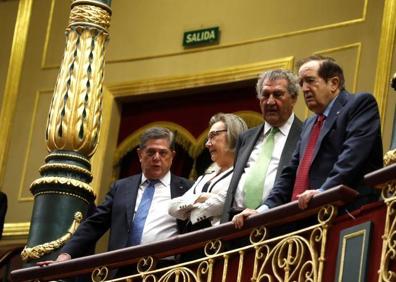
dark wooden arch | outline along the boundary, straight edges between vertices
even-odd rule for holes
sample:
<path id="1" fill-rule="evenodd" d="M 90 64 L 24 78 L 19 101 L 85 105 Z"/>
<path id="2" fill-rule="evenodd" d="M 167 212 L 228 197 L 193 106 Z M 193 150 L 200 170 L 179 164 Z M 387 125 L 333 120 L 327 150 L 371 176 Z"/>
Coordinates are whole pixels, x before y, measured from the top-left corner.
<path id="1" fill-rule="evenodd" d="M 248 111 L 260 113 L 255 91 L 256 79 L 232 83 L 163 93 L 149 94 L 137 97 L 130 97 L 126 100 L 120 101 L 121 105 L 121 116 L 118 140 L 118 145 L 140 128 L 148 124 L 158 122 L 169 122 L 177 124 L 188 131 L 193 136 L 197 139 L 208 127 L 208 123 L 211 116 L 219 112 L 233 112 Z M 205 149 L 193 159 L 182 146 L 177 144 L 176 146 L 177 155 L 173 164 L 172 170 L 175 174 L 186 177 L 201 175 L 211 162 L 209 155 Z M 140 171 L 140 167 L 135 148 L 130 149 L 118 162 L 118 178 L 125 177 L 136 173 Z"/>

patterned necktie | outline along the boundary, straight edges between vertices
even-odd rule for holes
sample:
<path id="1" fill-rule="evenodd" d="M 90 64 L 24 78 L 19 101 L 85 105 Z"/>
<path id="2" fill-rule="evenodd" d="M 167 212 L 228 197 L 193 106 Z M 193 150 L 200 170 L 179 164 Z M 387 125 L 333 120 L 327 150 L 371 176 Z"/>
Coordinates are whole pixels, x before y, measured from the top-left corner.
<path id="1" fill-rule="evenodd" d="M 264 190 L 264 183 L 268 168 L 272 155 L 274 147 L 274 135 L 280 130 L 277 128 L 272 128 L 267 138 L 263 143 L 258 157 L 256 161 L 246 176 L 244 187 L 245 196 L 244 201 L 245 207 L 253 209 L 257 208 L 262 202 L 262 197 Z"/>
<path id="2" fill-rule="evenodd" d="M 141 242 L 141 240 L 146 219 L 151 205 L 155 189 L 155 184 L 159 182 L 158 180 L 148 180 L 148 185 L 145 189 L 142 196 L 139 206 L 135 215 L 132 223 L 132 227 L 129 240 L 129 245 L 139 245 Z"/>
<path id="3" fill-rule="evenodd" d="M 309 188 L 309 172 L 312 161 L 314 151 L 316 143 L 320 133 L 321 128 L 323 124 L 325 117 L 323 114 L 317 115 L 317 119 L 311 131 L 308 144 L 307 145 L 303 157 L 300 162 L 298 167 L 294 185 L 292 197 L 292 201 L 297 199 L 297 195 L 302 193 Z"/>

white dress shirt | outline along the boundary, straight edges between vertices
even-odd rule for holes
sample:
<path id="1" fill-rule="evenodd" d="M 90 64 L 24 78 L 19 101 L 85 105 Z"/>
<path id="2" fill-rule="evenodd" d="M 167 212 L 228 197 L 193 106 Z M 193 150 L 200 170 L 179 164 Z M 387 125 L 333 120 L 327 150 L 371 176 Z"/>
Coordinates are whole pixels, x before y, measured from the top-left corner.
<path id="1" fill-rule="evenodd" d="M 293 113 L 286 122 L 286 123 L 279 127 L 279 132 L 276 133 L 274 137 L 274 147 L 270 162 L 266 173 L 265 178 L 263 189 L 262 201 L 264 201 L 268 196 L 274 185 L 275 180 L 279 163 L 282 153 L 285 144 L 290 130 L 295 117 Z M 245 167 L 243 174 L 242 174 L 235 194 L 235 198 L 233 208 L 237 210 L 241 210 L 245 209 L 244 200 L 244 186 L 247 174 L 258 157 L 263 144 L 268 136 L 272 126 L 265 121 L 264 130 L 261 135 L 258 139 Z"/>
<path id="2" fill-rule="evenodd" d="M 190 219 L 191 223 L 194 224 L 207 218 L 211 218 L 212 226 L 219 224 L 221 215 L 223 211 L 224 203 L 227 192 L 232 176 L 233 166 L 228 169 L 219 173 L 219 167 L 213 170 L 200 176 L 193 185 L 183 196 L 172 199 L 169 206 L 169 214 L 175 217 L 183 220 Z M 207 193 L 210 193 L 208 199 L 202 203 L 195 203 L 195 202 L 201 194 L 203 188 L 207 182 L 211 182 L 208 186 Z"/>
<path id="3" fill-rule="evenodd" d="M 176 219 L 167 213 L 168 208 L 171 198 L 170 182 L 171 178 L 170 171 L 162 178 L 158 180 L 161 181 L 155 184 L 155 190 L 152 201 L 147 218 L 146 219 L 143 231 L 141 244 L 145 244 L 160 240 L 164 240 L 178 234 Z M 139 206 L 144 190 L 148 185 L 147 178 L 142 174 L 141 184 L 138 191 L 135 208 L 135 215 Z"/>

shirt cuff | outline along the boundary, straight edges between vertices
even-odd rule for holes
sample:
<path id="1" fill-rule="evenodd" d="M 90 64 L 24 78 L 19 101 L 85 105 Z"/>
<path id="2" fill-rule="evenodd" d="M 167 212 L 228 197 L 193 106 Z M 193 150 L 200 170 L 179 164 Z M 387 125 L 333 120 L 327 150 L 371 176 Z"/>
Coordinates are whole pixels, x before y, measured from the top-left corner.
<path id="1" fill-rule="evenodd" d="M 259 213 L 263 213 L 269 210 L 269 207 L 266 205 L 262 205 L 255 210 L 259 212 Z"/>

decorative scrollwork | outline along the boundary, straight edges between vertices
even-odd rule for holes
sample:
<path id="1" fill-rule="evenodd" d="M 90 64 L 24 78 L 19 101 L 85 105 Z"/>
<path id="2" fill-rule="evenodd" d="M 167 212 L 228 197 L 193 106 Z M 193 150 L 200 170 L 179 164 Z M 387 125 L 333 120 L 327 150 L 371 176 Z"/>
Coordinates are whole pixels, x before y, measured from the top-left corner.
<path id="1" fill-rule="evenodd" d="M 109 29 L 110 23 L 110 13 L 106 10 L 100 7 L 92 5 L 76 5 L 72 8 L 71 12 L 69 26 L 79 24 L 93 25 L 106 31 Z"/>
<path id="2" fill-rule="evenodd" d="M 261 260 L 265 258 L 270 252 L 270 248 L 269 246 L 264 244 L 264 245 L 259 246 L 256 250 L 256 258 L 257 260 Z"/>
<path id="3" fill-rule="evenodd" d="M 390 164 L 396 163 L 396 149 L 392 150 L 391 150 L 387 152 L 384 156 L 384 165 L 387 166 L 392 165 Z"/>
<path id="4" fill-rule="evenodd" d="M 275 277 L 275 281 L 317 281 L 318 271 L 315 252 L 306 239 L 298 235 L 294 235 L 283 239 L 274 246 L 271 251 L 266 257 L 261 267 L 257 277 L 257 281 L 273 281 Z M 270 267 L 272 271 L 268 272 L 267 267 Z"/>
<path id="5" fill-rule="evenodd" d="M 217 240 L 214 240 L 207 242 L 204 248 L 205 255 L 208 256 L 215 255 L 219 253 L 221 251 L 222 247 L 222 243 L 220 240 L 216 239 Z"/>
<path id="6" fill-rule="evenodd" d="M 251 243 L 253 244 L 261 242 L 265 240 L 267 236 L 267 230 L 264 226 L 260 226 L 260 227 L 255 228 L 251 231 L 250 236 L 249 238 Z"/>
<path id="7" fill-rule="evenodd" d="M 298 277 L 297 281 L 312 282 L 317 281 L 313 279 L 314 275 L 314 266 L 312 262 L 313 261 L 307 261 L 302 265 L 301 270 L 299 273 L 299 277 Z"/>
<path id="8" fill-rule="evenodd" d="M 320 242 L 323 238 L 323 229 L 320 227 L 314 228 L 310 235 L 310 245 L 313 246 L 317 243 Z"/>
<path id="9" fill-rule="evenodd" d="M 141 258 L 137 264 L 137 269 L 139 273 L 147 272 L 153 270 L 155 266 L 155 261 L 153 257 L 149 256 L 147 257 Z"/>
<path id="10" fill-rule="evenodd" d="M 203 261 L 198 265 L 197 272 L 197 281 L 202 281 L 206 280 L 207 281 L 211 281 L 212 279 L 213 273 L 213 269 L 214 259 L 212 258 L 207 259 L 209 260 Z"/>
<path id="11" fill-rule="evenodd" d="M 396 273 L 390 269 L 396 260 L 396 192 L 396 180 L 394 179 L 387 182 L 376 185 L 376 188 L 382 189 L 382 196 L 387 206 L 386 220 L 385 225 L 384 234 L 382 238 L 383 240 L 383 244 L 379 274 L 379 281 L 395 281 L 396 277 Z M 392 150 L 387 152 L 384 157 L 384 164 L 388 166 L 396 163 L 396 150 Z"/>
<path id="12" fill-rule="evenodd" d="M 385 201 L 386 202 L 392 201 L 396 199 L 396 180 L 392 180 L 375 186 L 377 187 L 375 188 L 382 189 L 382 193 L 381 191 L 382 197 Z"/>
<path id="13" fill-rule="evenodd" d="M 318 219 L 319 223 L 324 224 L 328 223 L 334 219 L 337 215 L 337 210 L 335 206 L 331 205 L 325 205 L 319 210 L 318 215 Z"/>
<path id="14" fill-rule="evenodd" d="M 91 186 L 90 185 L 78 180 L 64 177 L 56 177 L 50 176 L 48 177 L 42 177 L 37 179 L 31 184 L 30 188 L 32 191 L 35 186 L 39 186 L 45 184 L 60 184 L 80 188 L 88 192 L 94 196 L 95 197 L 96 197 L 95 193 Z"/>
<path id="15" fill-rule="evenodd" d="M 83 217 L 81 212 L 77 211 L 74 215 L 74 219 L 66 234 L 57 239 L 53 241 L 38 245 L 31 248 L 25 246 L 21 254 L 22 260 L 27 261 L 33 259 L 38 259 L 47 254 L 63 246 L 72 236 L 78 227 L 81 222 Z"/>
<path id="16" fill-rule="evenodd" d="M 91 274 L 91 280 L 94 282 L 100 282 L 105 281 L 108 275 L 109 271 L 107 267 L 103 266 L 102 267 L 98 267 L 93 270 Z"/>
<path id="17" fill-rule="evenodd" d="M 396 217 L 395 215 L 396 211 L 395 209 L 396 201 L 393 197 L 393 200 L 386 202 L 388 207 L 387 208 L 387 215 L 384 234 L 383 236 L 384 246 L 382 251 L 381 264 L 381 268 L 379 273 L 381 280 L 379 281 L 394 281 L 396 277 L 396 273 L 389 269 L 391 264 L 395 262 L 396 256 Z"/>
<path id="18" fill-rule="evenodd" d="M 211 265 L 209 261 L 202 261 L 198 266 L 197 270 L 197 274 L 199 281 L 201 281 L 203 277 L 208 275 L 210 268 Z"/>
<path id="19" fill-rule="evenodd" d="M 171 282 L 176 281 L 183 282 L 200 281 L 193 271 L 188 268 L 184 267 L 177 267 L 165 273 L 158 281 L 159 282 Z M 144 279 L 143 281 L 145 282 L 148 280 Z"/>

